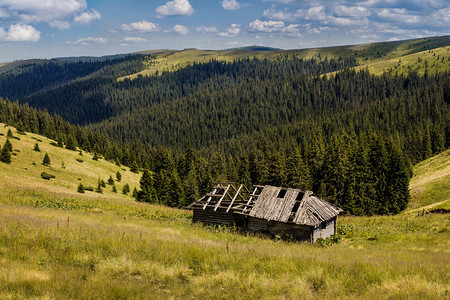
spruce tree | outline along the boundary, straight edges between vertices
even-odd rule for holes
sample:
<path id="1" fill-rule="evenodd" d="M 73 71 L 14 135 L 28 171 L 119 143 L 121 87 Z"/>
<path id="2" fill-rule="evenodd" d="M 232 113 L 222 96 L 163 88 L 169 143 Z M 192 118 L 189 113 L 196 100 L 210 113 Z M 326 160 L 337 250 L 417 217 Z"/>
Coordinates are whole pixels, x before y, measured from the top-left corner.
<path id="1" fill-rule="evenodd" d="M 77 190 L 78 193 L 85 193 L 84 187 L 82 183 L 80 183 Z"/>
<path id="2" fill-rule="evenodd" d="M 140 180 L 140 189 L 141 189 L 137 194 L 137 200 L 139 201 L 152 203 L 156 203 L 157 201 L 156 191 L 154 187 L 154 184 L 152 176 L 148 170 L 144 170 L 143 174 Z"/>
<path id="3" fill-rule="evenodd" d="M 122 192 L 122 194 L 127 195 L 130 191 L 130 187 L 128 183 L 124 185 Z"/>
<path id="4" fill-rule="evenodd" d="M 132 197 L 136 199 L 137 199 L 138 195 L 138 192 L 136 186 L 133 190 Z"/>
<path id="5" fill-rule="evenodd" d="M 117 181 L 120 182 L 122 178 L 122 176 L 120 172 L 118 171 L 117 170 L 116 177 Z"/>
<path id="6" fill-rule="evenodd" d="M 5 141 L 4 147 L 5 147 L 7 148 L 9 152 L 13 152 L 13 147 L 11 143 L 7 137 L 6 143 Z"/>
<path id="7" fill-rule="evenodd" d="M 108 184 L 110 185 L 114 185 L 114 181 L 111 175 L 110 176 L 108 179 Z"/>
<path id="8" fill-rule="evenodd" d="M 38 143 L 36 143 L 33 149 L 34 151 L 39 152 L 40 152 L 40 149 Z"/>
<path id="9" fill-rule="evenodd" d="M 93 160 L 98 161 L 98 159 L 97 152 L 94 152 Z"/>
<path id="10" fill-rule="evenodd" d="M 66 149 L 72 150 L 76 150 L 76 143 L 72 135 L 70 134 L 69 133 L 67 140 Z"/>
<path id="11" fill-rule="evenodd" d="M 134 160 L 131 165 L 130 167 L 130 171 L 134 173 L 139 173 L 139 168 L 136 161 Z"/>
<path id="12" fill-rule="evenodd" d="M 46 153 L 43 160 L 42 164 L 45 166 L 49 166 L 51 163 L 49 155 Z"/>
<path id="13" fill-rule="evenodd" d="M 117 189 L 115 185 L 116 184 L 113 184 L 112 191 L 113 193 L 117 193 Z"/>
<path id="14" fill-rule="evenodd" d="M 7 138 L 13 138 L 14 137 L 12 132 L 11 129 L 8 129 L 7 136 Z"/>
<path id="15" fill-rule="evenodd" d="M 6 163 L 11 163 L 11 154 L 7 146 L 5 145 L 2 149 L 0 159 L 1 162 Z"/>
<path id="16" fill-rule="evenodd" d="M 102 183 L 103 179 L 102 181 L 99 177 L 97 187 L 95 190 L 96 192 L 102 194 L 103 192 L 102 185 L 103 187 Z"/>

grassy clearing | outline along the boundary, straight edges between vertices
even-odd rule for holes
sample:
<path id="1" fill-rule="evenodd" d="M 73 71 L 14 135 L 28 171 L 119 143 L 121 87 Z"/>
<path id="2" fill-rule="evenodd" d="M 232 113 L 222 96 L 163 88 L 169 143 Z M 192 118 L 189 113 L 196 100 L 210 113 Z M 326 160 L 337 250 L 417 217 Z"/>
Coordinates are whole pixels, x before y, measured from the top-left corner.
<path id="1" fill-rule="evenodd" d="M 231 229 L 191 224 L 192 214 L 188 211 L 138 203 L 130 197 L 112 193 L 107 189 L 103 195 L 91 192 L 84 194 L 75 193 L 79 177 L 88 184 L 96 184 L 99 175 L 105 179 L 119 167 L 102 160 L 95 162 L 85 152 L 81 158 L 90 158 L 81 163 L 75 161 L 79 156 L 77 152 L 51 146 L 49 140 L 39 136 L 28 134 L 12 141 L 14 149 L 19 149 L 11 165 L 0 164 L 0 299 L 44 298 L 49 299 L 170 298 L 221 298 L 225 299 L 260 298 L 290 299 L 295 298 L 390 298 L 447 299 L 450 295 L 450 219 L 448 215 L 428 215 L 417 217 L 411 212 L 396 216 L 374 217 L 340 217 L 338 221 L 341 241 L 331 246 L 269 239 L 263 236 L 235 232 Z M 415 168 L 416 181 L 423 185 L 444 173 L 441 157 Z M 127 171 L 122 172 L 122 183 L 136 184 L 140 176 Z M 46 150 L 52 159 L 52 168 L 47 168 L 38 164 Z M 55 179 L 45 181 L 38 176 L 43 169 L 56 175 Z M 43 152 L 31 152 L 37 139 L 43 140 L 38 144 Z M 7 128 L 0 126 L 0 133 L 6 134 Z M 61 169 L 61 159 L 65 162 L 65 169 Z M 5 137 L 0 135 L 0 142 L 4 143 Z M 31 165 L 32 160 L 36 160 L 37 166 Z"/>
<path id="2" fill-rule="evenodd" d="M 113 198 L 126 203 L 134 200 L 129 196 L 121 195 L 122 188 L 127 182 L 132 190 L 139 185 L 140 175 L 130 172 L 128 167 L 118 166 L 103 159 L 94 162 L 92 154 L 84 152 L 80 155 L 78 151 L 73 151 L 50 145 L 54 141 L 41 136 L 30 133 L 23 135 L 17 134 L 15 128 L 0 124 L 0 145 L 4 146 L 8 129 L 11 129 L 17 139 L 10 139 L 13 146 L 15 155 L 12 156 L 12 164 L 0 164 L 0 196 L 2 191 L 22 189 L 42 193 L 50 193 L 55 196 L 62 197 L 80 197 L 88 199 L 109 199 Z M 85 186 L 97 187 L 99 177 L 106 182 L 111 174 L 114 179 L 117 170 L 123 175 L 120 182 L 115 182 L 118 193 L 112 193 L 112 186 L 106 185 L 103 194 L 88 192 L 82 195 L 76 192 L 80 182 Z M 46 180 L 41 178 L 42 171 L 55 175 L 56 179 Z M 43 159 L 47 152 L 51 161 L 51 165 L 47 167 L 42 165 Z M 36 143 L 42 151 L 38 152 L 33 150 Z"/>
<path id="3" fill-rule="evenodd" d="M 412 198 L 408 209 L 416 209 L 424 207 L 428 210 L 435 208 L 443 208 L 450 209 L 450 149 L 442 153 L 417 164 L 413 169 L 414 175 L 410 183 L 410 189 Z"/>
<path id="4" fill-rule="evenodd" d="M 388 72 L 402 74 L 406 74 L 412 71 L 417 71 L 418 74 L 423 75 L 426 69 L 430 75 L 440 71 L 450 71 L 450 46 L 424 51 L 396 58 L 375 62 L 354 68 L 357 70 L 368 68 L 369 72 L 376 75 L 380 75 L 385 72 Z"/>

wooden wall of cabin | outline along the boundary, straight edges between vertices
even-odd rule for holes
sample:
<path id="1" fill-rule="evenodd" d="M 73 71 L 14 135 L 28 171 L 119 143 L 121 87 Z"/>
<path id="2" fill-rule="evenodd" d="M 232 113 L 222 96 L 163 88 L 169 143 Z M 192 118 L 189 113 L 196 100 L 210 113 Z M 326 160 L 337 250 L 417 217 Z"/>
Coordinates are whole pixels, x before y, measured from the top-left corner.
<path id="1" fill-rule="evenodd" d="M 311 237 L 310 227 L 304 225 L 300 225 L 291 223 L 286 223 L 273 221 L 269 221 L 262 219 L 251 217 L 249 216 L 247 220 L 247 227 L 249 231 L 258 232 L 263 232 L 270 233 L 274 235 L 280 234 L 285 235 L 291 236 L 299 240 L 306 240 L 310 241 Z"/>
<path id="2" fill-rule="evenodd" d="M 312 230 L 312 242 L 317 242 L 315 241 L 319 238 L 323 238 L 324 239 L 336 233 L 336 225 L 337 227 L 336 217 L 334 217 L 334 218 L 328 221 L 323 222 L 317 227 Z"/>
<path id="3" fill-rule="evenodd" d="M 224 211 L 219 210 L 215 211 L 211 209 L 204 210 L 202 209 L 193 209 L 193 223 L 200 222 L 207 224 L 220 225 L 226 225 L 233 226 L 234 224 L 233 215 L 231 211 L 228 213 Z"/>

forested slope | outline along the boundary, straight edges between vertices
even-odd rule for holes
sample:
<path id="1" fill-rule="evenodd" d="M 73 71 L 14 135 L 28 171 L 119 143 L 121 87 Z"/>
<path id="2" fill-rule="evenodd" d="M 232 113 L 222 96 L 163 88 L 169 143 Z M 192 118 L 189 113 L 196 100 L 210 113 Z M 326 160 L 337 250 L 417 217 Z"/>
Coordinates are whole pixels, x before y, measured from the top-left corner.
<path id="1" fill-rule="evenodd" d="M 287 51 L 273 59 L 246 58 L 227 62 L 214 60 L 193 64 L 175 71 L 120 81 L 116 78 L 140 69 L 151 57 L 139 55 L 111 61 L 79 63 L 90 70 L 88 75 L 61 83 L 49 76 L 50 85 L 39 91 L 30 90 L 18 100 L 26 105 L 0 101 L 0 121 L 55 139 L 61 145 L 75 144 L 87 151 L 103 155 L 106 159 L 138 169 L 150 169 L 149 195 L 139 200 L 180 207 L 184 206 L 208 191 L 214 181 L 229 180 L 249 184 L 268 184 L 311 189 L 320 196 L 344 208 L 348 214 L 376 214 L 397 213 L 407 207 L 410 197 L 408 188 L 412 165 L 450 147 L 450 80 L 448 71 L 424 72 L 423 77 L 413 70 L 404 74 L 386 73 L 377 77 L 366 70 L 349 70 L 357 64 L 356 58 L 330 58 L 315 55 L 313 59 L 301 59 Z M 445 38 L 373 46 L 366 49 L 378 49 L 379 53 L 407 52 L 409 48 L 420 49 L 447 42 Z M 16 84 L 23 83 L 33 71 L 45 77 L 41 66 L 32 66 L 9 81 L 10 74 L 3 74 L 3 93 Z M 65 64 L 53 67 L 62 72 Z M 331 76 L 321 76 L 330 72 L 337 72 Z M 74 126 L 69 123 L 89 126 Z M 29 106 L 45 109 L 37 110 Z"/>

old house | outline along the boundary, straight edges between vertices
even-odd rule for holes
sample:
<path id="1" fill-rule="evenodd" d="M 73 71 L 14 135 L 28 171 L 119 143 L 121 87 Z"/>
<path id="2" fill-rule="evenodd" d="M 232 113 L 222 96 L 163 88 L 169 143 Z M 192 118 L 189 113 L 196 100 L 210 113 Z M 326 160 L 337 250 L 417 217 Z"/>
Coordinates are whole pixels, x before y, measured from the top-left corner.
<path id="1" fill-rule="evenodd" d="M 244 185 L 240 185 L 238 189 L 231 183 L 220 183 L 215 186 L 211 192 L 207 194 L 197 201 L 187 206 L 193 210 L 193 223 L 200 222 L 207 224 L 227 225 L 231 226 L 237 223 L 242 225 L 238 217 L 234 216 L 232 207 L 236 205 L 246 204 L 245 194 L 248 194 L 248 190 Z"/>
<path id="2" fill-rule="evenodd" d="M 336 233 L 336 217 L 343 210 L 317 197 L 310 191 L 305 192 L 297 189 L 268 186 L 255 186 L 253 192 L 249 192 L 241 185 L 239 190 L 234 189 L 233 196 L 227 194 L 228 190 L 222 185 L 218 185 L 212 192 L 190 206 L 194 209 L 194 222 L 202 222 L 211 224 L 230 225 L 236 225 L 253 232 L 266 232 L 275 235 L 282 235 L 291 236 L 299 240 L 306 240 L 314 242 L 319 238 L 326 238 Z M 219 189 L 220 193 L 213 193 Z M 217 200 L 213 201 L 214 196 Z"/>

